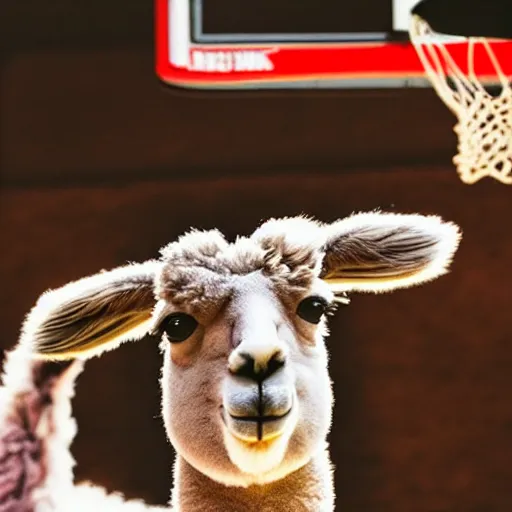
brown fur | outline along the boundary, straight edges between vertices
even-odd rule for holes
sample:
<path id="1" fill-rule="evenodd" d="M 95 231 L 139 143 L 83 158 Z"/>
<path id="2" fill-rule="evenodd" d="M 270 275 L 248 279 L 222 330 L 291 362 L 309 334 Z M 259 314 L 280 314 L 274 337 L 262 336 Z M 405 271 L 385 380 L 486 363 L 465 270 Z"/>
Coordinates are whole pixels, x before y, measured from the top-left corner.
<path id="1" fill-rule="evenodd" d="M 319 256 L 315 249 L 307 246 L 292 246 L 288 244 L 285 236 L 271 237 L 256 241 L 245 237 L 240 238 L 233 244 L 229 244 L 217 230 L 203 232 L 193 231 L 165 247 L 161 252 L 164 265 L 160 278 L 157 282 L 157 296 L 162 299 L 169 300 L 179 306 L 186 305 L 193 308 L 200 308 L 212 300 L 222 300 L 230 294 L 229 276 L 244 275 L 260 271 L 278 286 L 291 290 L 300 291 L 308 288 L 315 276 L 315 268 L 318 262 Z"/>
<path id="2" fill-rule="evenodd" d="M 3 413 L 0 418 L 0 512 L 29 511 L 34 509 L 33 495 L 34 491 L 43 485 L 48 472 L 48 460 L 45 453 L 49 448 L 44 439 L 37 435 L 46 422 L 45 429 L 51 431 L 56 427 L 52 423 L 53 418 L 45 414 L 54 406 L 54 393 L 56 385 L 62 373 L 66 371 L 71 363 L 47 363 L 39 362 L 31 367 L 32 389 L 19 393 L 13 402 L 3 404 Z"/>

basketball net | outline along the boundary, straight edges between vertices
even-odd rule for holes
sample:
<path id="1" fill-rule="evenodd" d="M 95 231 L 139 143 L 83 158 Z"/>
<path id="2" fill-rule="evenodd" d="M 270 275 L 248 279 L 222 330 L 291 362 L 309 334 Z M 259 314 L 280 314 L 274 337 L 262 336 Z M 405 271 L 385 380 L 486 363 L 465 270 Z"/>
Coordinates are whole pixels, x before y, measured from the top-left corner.
<path id="1" fill-rule="evenodd" d="M 433 31 L 426 21 L 414 14 L 411 19 L 410 37 L 430 81 L 438 95 L 459 120 L 454 129 L 458 139 L 458 153 L 453 160 L 462 181 L 467 184 L 473 184 L 484 177 L 492 177 L 505 184 L 512 184 L 512 84 L 504 73 L 487 39 L 483 38 L 468 38 L 444 36 Z M 475 72 L 475 49 L 476 45 L 482 45 L 494 68 L 501 87 L 501 92 L 496 95 L 489 94 Z M 468 73 L 463 72 L 448 50 L 449 42 L 467 41 L 467 59 Z"/>

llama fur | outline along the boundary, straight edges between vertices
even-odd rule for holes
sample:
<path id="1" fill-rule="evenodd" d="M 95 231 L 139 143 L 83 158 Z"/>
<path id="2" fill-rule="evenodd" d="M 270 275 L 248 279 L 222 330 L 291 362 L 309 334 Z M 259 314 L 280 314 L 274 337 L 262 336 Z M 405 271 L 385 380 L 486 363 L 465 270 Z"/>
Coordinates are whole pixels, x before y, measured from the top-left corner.
<path id="1" fill-rule="evenodd" d="M 158 259 L 128 265 L 79 280 L 43 294 L 25 320 L 18 344 L 7 354 L 0 391 L 0 512 L 139 511 L 171 510 L 175 512 L 224 511 L 331 512 L 334 508 L 333 472 L 326 441 L 331 425 L 333 400 L 326 345 L 327 314 L 351 292 L 380 293 L 425 283 L 446 273 L 462 236 L 458 227 L 437 217 L 372 212 L 357 214 L 327 225 L 305 217 L 268 220 L 249 237 L 240 237 L 230 244 L 219 231 L 191 231 L 163 248 Z M 74 484 L 70 446 L 77 429 L 70 410 L 74 386 L 86 360 L 150 333 L 162 336 L 162 413 L 166 432 L 177 453 L 174 469 L 174 486 L 168 508 L 147 505 L 141 501 L 126 501 L 120 493 L 108 494 L 101 487 Z M 185 339 L 173 340 L 166 322 L 176 317 L 196 323 Z M 326 307 L 318 321 L 307 319 L 300 307 L 310 307 L 312 300 Z"/>

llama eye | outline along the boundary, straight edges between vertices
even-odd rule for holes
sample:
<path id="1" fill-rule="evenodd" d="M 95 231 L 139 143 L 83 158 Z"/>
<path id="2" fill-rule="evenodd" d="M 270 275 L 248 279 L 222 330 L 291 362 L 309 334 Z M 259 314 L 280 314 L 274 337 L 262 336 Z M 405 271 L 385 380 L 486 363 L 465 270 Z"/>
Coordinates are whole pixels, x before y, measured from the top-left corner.
<path id="1" fill-rule="evenodd" d="M 299 305 L 297 309 L 297 313 L 299 317 L 308 322 L 314 324 L 318 324 L 325 313 L 326 313 L 327 305 L 326 301 L 320 297 L 308 297 L 302 301 Z"/>
<path id="2" fill-rule="evenodd" d="M 165 333 L 170 343 L 176 343 L 183 342 L 191 336 L 195 330 L 198 324 L 196 320 L 190 315 L 183 313 L 176 313 L 168 316 L 162 323 L 160 327 L 160 332 Z"/>

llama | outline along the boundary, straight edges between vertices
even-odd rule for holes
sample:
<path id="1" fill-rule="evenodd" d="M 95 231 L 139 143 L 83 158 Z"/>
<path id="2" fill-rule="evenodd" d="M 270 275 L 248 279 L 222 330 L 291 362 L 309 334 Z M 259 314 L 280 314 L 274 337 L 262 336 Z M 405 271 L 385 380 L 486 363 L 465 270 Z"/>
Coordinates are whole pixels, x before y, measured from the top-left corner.
<path id="1" fill-rule="evenodd" d="M 181 512 L 228 511 L 328 512 L 334 510 L 333 472 L 326 439 L 330 429 L 333 400 L 326 345 L 327 318 L 336 304 L 346 303 L 349 292 L 385 292 L 430 281 L 447 272 L 461 236 L 457 226 L 432 216 L 372 212 L 356 214 L 328 225 L 303 217 L 272 219 L 262 224 L 252 235 L 229 243 L 219 231 L 191 231 L 161 250 L 160 259 L 124 266 L 73 282 L 42 295 L 26 319 L 18 345 L 7 355 L 0 397 L 0 511 L 138 511 L 163 510 L 95 487 L 73 484 L 73 461 L 68 448 L 76 431 L 70 405 L 74 384 L 85 360 L 151 333 L 159 337 L 163 361 L 161 381 L 162 413 L 166 432 L 177 453 L 174 468 L 174 484 L 168 509 Z"/>

